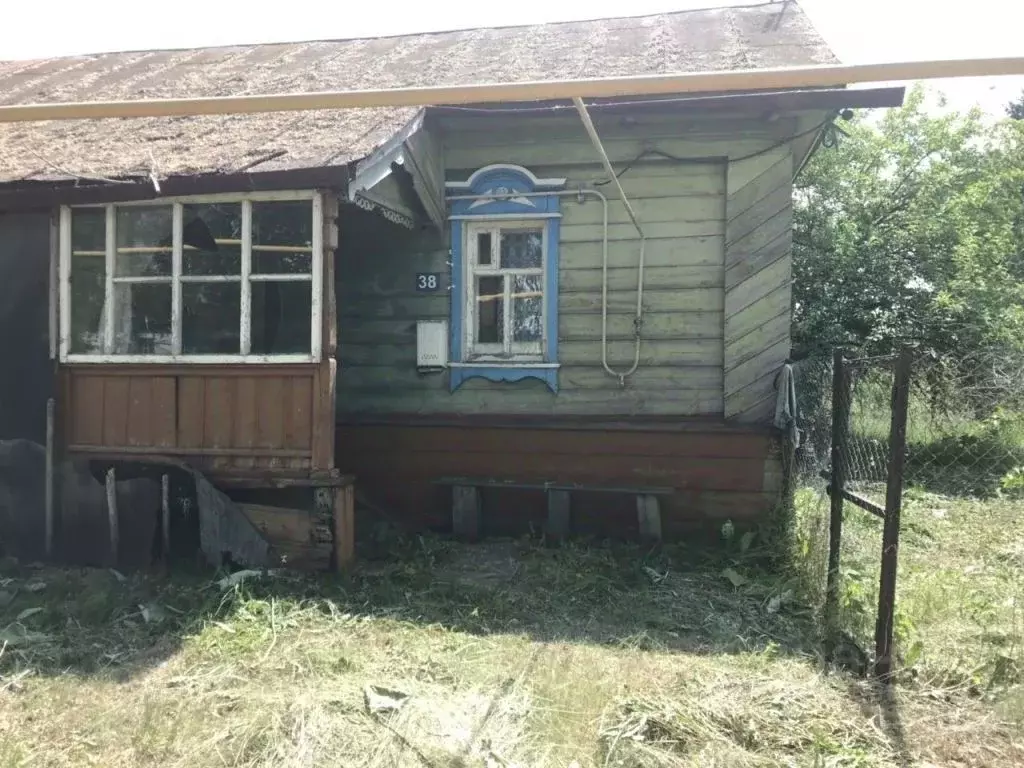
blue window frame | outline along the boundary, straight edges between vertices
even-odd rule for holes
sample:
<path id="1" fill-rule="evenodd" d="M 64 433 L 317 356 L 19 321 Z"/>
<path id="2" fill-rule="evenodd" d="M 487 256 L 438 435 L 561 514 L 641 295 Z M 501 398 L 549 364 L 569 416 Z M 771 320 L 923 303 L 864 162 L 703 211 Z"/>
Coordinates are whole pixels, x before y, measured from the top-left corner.
<path id="1" fill-rule="evenodd" d="M 452 293 L 451 297 L 450 386 L 453 391 L 467 378 L 480 377 L 493 381 L 517 381 L 528 378 L 542 379 L 554 393 L 558 388 L 558 259 L 561 211 L 559 191 L 565 188 L 565 179 L 539 179 L 523 167 L 501 164 L 478 169 L 466 182 L 448 182 L 447 188 L 451 203 Z"/>

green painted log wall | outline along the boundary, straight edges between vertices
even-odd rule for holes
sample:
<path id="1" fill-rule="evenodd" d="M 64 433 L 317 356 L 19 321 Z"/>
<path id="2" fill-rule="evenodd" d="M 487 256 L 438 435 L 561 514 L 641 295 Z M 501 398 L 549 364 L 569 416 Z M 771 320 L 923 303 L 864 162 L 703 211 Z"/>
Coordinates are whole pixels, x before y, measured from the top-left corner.
<path id="1" fill-rule="evenodd" d="M 339 414 L 455 413 L 600 415 L 729 416 L 740 414 L 743 421 L 764 421 L 765 376 L 788 352 L 789 240 L 772 237 L 778 227 L 789 228 L 792 160 L 787 145 L 778 146 L 792 131 L 796 121 L 729 118 L 684 121 L 615 119 L 597 123 L 612 161 L 620 170 L 644 149 L 690 159 L 676 163 L 658 157 L 635 163 L 621 178 L 647 233 L 643 337 L 640 369 L 622 385 L 601 367 L 601 206 L 563 198 L 560 255 L 559 337 L 560 351 L 559 393 L 552 393 L 540 382 L 496 383 L 471 378 L 452 394 L 446 373 L 419 374 L 415 366 L 416 320 L 449 318 L 449 293 L 424 294 L 415 292 L 416 272 L 442 272 L 444 289 L 450 284 L 447 236 L 427 228 L 412 233 L 347 205 L 342 217 L 337 275 L 339 327 Z M 506 118 L 450 118 L 440 127 L 447 178 L 463 179 L 480 166 L 502 162 L 523 165 L 540 177 L 566 177 L 570 188 L 602 179 L 605 175 L 580 124 L 572 119 Z M 616 368 L 629 367 L 633 354 L 632 334 L 639 243 L 612 185 L 599 187 L 609 198 L 609 362 Z M 771 247 L 742 249 L 758 237 Z M 740 158 L 770 150 L 746 161 Z"/>

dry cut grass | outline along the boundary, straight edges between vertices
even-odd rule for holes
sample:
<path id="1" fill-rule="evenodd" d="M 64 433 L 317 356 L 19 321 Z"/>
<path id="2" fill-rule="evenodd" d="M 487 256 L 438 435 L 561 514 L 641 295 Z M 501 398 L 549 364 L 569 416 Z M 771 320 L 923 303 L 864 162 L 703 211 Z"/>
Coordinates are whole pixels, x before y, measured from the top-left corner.
<path id="1" fill-rule="evenodd" d="M 348 579 L 307 579 L 285 574 L 254 576 L 220 584 L 203 575 L 154 576 L 7 566 L 0 577 L 0 767 L 15 766 L 561 766 L 895 766 L 919 759 L 936 765 L 1009 766 L 1024 763 L 1024 750 L 1010 722 L 993 704 L 961 687 L 900 685 L 889 700 L 866 681 L 823 668 L 817 656 L 813 613 L 796 597 L 796 582 L 764 573 L 745 554 L 712 558 L 678 548 L 651 554 L 625 545 L 542 549 L 528 542 L 501 542 L 468 547 L 419 538 L 398 556 L 363 566 Z M 389 694 L 400 706 L 394 711 L 371 711 L 366 704 L 367 685 Z"/>

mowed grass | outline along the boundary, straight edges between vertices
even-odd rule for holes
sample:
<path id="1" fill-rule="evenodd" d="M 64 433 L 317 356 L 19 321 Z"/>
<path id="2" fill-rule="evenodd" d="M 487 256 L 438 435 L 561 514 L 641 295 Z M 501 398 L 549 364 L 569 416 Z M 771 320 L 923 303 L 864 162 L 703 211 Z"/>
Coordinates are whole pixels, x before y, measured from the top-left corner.
<path id="1" fill-rule="evenodd" d="M 583 544 L 547 549 L 525 540 L 465 546 L 434 539 L 412 539 L 386 560 L 365 562 L 348 578 L 313 578 L 281 573 L 219 583 L 208 574 L 162 576 L 5 565 L 0 582 L 0 766 L 580 766 L 897 766 L 913 760 L 946 766 L 1010 766 L 1024 763 L 1024 749 L 1009 705 L 1016 690 L 1009 682 L 987 697 L 967 683 L 908 677 L 887 698 L 873 684 L 838 670 L 826 670 L 817 653 L 816 610 L 800 597 L 800 579 L 761 571 L 756 556 L 733 542 L 715 556 L 677 546 L 654 552 L 627 545 Z M 394 712 L 371 711 L 366 705 L 366 686 L 405 703 Z M 930 565 L 949 541 L 937 534 L 920 556 Z M 1022 537 L 1013 529 L 1001 540 L 999 552 Z M 943 627 L 949 617 L 934 607 L 930 616 Z M 995 641 L 975 638 L 982 657 Z M 948 641 L 957 646 L 971 633 L 958 631 Z M 936 644 L 934 665 L 941 666 L 943 653 Z M 933 665 L 930 645 L 921 664 Z"/>
<path id="2" fill-rule="evenodd" d="M 997 695 L 1021 681 L 1024 663 L 1024 500 L 1017 498 L 978 499 L 950 497 L 911 487 L 905 491 L 902 508 L 895 632 L 903 660 L 910 670 L 904 677 L 939 685 L 963 684 Z M 841 569 L 841 593 L 844 625 L 868 645 L 873 641 L 882 540 L 882 521 L 848 504 L 845 509 Z M 823 499 L 805 491 L 798 498 L 806 516 L 818 520 L 824 529 Z M 827 546 L 823 530 L 818 536 L 820 548 Z"/>

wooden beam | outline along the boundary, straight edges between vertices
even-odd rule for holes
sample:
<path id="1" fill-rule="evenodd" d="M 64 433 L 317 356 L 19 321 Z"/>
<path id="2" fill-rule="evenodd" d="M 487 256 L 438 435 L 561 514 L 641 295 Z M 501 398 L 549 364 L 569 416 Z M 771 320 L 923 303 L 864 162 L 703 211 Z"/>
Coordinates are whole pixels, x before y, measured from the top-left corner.
<path id="1" fill-rule="evenodd" d="M 553 490 L 547 490 L 547 503 L 548 509 L 545 533 L 551 539 L 557 541 L 563 539 L 569 535 L 571 526 L 571 496 L 568 490 Z"/>
<path id="2" fill-rule="evenodd" d="M 354 560 L 355 518 L 355 508 L 354 485 L 350 483 L 334 489 L 334 506 L 333 511 L 334 533 L 334 557 L 336 570 L 342 571 L 349 567 Z"/>
<path id="3" fill-rule="evenodd" d="M 22 181 L 0 184 L 0 211 L 25 211 L 61 205 L 94 204 L 164 199 L 168 197 L 240 193 L 285 191 L 298 189 L 329 188 L 343 192 L 347 189 L 348 167 L 344 165 L 257 173 L 209 174 L 186 176 L 174 176 L 161 180 L 161 194 L 157 193 L 148 179 L 127 178 L 119 183 L 82 184 L 80 180 L 52 181 Z"/>
<path id="4" fill-rule="evenodd" d="M 108 518 L 109 546 L 109 560 L 111 567 L 116 567 L 118 563 L 119 541 L 119 523 L 117 502 L 116 475 L 114 467 L 110 467 L 106 472 L 105 484 Z"/>
<path id="5" fill-rule="evenodd" d="M 54 541 L 55 501 L 55 428 L 56 412 L 55 399 L 51 397 L 46 403 L 45 462 L 44 513 L 45 517 L 45 554 L 48 559 L 52 558 Z"/>
<path id="6" fill-rule="evenodd" d="M 1024 74 L 1024 57 L 949 59 L 847 65 L 837 64 L 562 80 L 409 87 L 401 88 L 231 96 L 25 104 L 0 106 L 0 122 L 113 118 L 168 117 L 220 114 L 243 114 L 313 110 L 386 107 L 420 107 L 438 104 L 459 104 L 582 98 L 604 98 L 681 93 L 741 91 L 839 86 L 853 83 L 899 81 L 959 77 L 979 77 Z"/>
<path id="7" fill-rule="evenodd" d="M 756 112 L 885 108 L 902 106 L 907 88 L 900 86 L 877 88 L 834 88 L 728 93 L 704 93 L 689 95 L 669 95 L 657 98 L 616 99 L 596 99 L 587 104 L 600 128 L 602 116 L 670 113 L 681 114 L 717 115 Z M 436 106 L 430 108 L 430 115 L 466 117 L 492 117 L 504 111 L 513 111 L 517 114 L 529 113 L 540 114 L 561 113 L 575 109 L 569 99 L 532 102 L 528 104 L 472 104 L 455 107 Z"/>
<path id="8" fill-rule="evenodd" d="M 170 531 L 170 476 L 164 473 L 161 477 L 161 516 L 162 548 L 162 557 L 166 567 L 170 567 L 170 550 L 171 546 Z"/>

